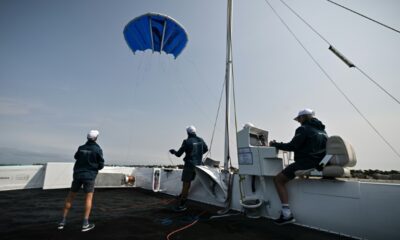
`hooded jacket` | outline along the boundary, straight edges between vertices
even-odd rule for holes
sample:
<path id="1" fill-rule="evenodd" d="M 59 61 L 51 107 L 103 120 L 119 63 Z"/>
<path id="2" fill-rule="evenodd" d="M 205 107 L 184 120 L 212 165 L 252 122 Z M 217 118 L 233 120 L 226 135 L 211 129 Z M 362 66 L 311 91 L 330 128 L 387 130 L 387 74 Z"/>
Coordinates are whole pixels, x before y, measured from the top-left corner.
<path id="1" fill-rule="evenodd" d="M 104 162 L 102 149 L 100 147 L 95 141 L 88 140 L 84 145 L 80 146 L 74 156 L 76 160 L 74 167 L 74 172 L 73 176 L 74 180 L 95 180 L 98 172 L 100 170 L 104 167 Z"/>
<path id="2" fill-rule="evenodd" d="M 185 164 L 185 167 L 193 167 L 197 165 L 201 165 L 202 161 L 202 155 L 208 151 L 208 148 L 206 144 L 203 139 L 199 137 L 194 134 L 189 134 L 187 139 L 184 140 L 180 148 L 176 153 L 175 156 L 180 157 L 184 152 L 185 154 L 184 160 Z"/>
<path id="3" fill-rule="evenodd" d="M 276 143 L 272 145 L 281 150 L 294 152 L 294 161 L 301 164 L 314 167 L 318 165 L 321 160 L 322 160 L 326 153 L 326 144 L 328 136 L 325 130 L 325 126 L 319 119 L 314 118 L 305 121 L 301 126 L 296 129 L 295 135 L 292 140 L 288 143 Z"/>

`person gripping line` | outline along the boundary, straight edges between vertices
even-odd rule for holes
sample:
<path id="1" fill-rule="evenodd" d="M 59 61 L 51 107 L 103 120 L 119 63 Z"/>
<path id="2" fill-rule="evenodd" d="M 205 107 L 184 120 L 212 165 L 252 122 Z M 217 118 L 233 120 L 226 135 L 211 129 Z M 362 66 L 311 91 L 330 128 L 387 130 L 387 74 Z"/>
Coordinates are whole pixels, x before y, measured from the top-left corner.
<path id="1" fill-rule="evenodd" d="M 178 157 L 185 153 L 183 170 L 181 178 L 183 184 L 181 193 L 179 199 L 178 205 L 173 209 L 178 212 L 187 210 L 186 203 L 191 183 L 195 178 L 195 166 L 202 164 L 202 158 L 203 154 L 207 152 L 208 148 L 204 140 L 196 135 L 196 129 L 193 125 L 186 128 L 188 136 L 183 142 L 179 150 L 170 149 L 169 152 L 174 155 Z"/>

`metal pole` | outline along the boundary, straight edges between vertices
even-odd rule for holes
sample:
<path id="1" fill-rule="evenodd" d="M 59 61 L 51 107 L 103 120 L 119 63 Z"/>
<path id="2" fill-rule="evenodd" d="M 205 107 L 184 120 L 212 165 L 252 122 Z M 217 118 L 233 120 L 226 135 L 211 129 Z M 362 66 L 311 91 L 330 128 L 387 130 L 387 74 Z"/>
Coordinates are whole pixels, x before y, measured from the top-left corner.
<path id="1" fill-rule="evenodd" d="M 226 86 L 225 90 L 226 100 L 226 105 L 225 128 L 225 145 L 224 166 L 224 170 L 228 170 L 229 167 L 228 164 L 230 160 L 230 150 L 229 146 L 230 142 L 230 131 L 229 133 L 230 127 L 230 88 L 232 68 L 231 40 L 232 30 L 232 0 L 228 0 L 227 9 L 227 34 L 226 57 L 226 67 L 225 78 Z"/>

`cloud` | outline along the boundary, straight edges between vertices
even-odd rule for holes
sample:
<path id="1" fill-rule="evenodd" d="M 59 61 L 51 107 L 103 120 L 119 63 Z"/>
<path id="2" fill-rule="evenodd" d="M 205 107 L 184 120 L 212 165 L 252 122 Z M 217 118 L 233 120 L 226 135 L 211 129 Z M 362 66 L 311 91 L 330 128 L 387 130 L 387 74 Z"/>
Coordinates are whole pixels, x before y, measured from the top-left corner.
<path id="1" fill-rule="evenodd" d="M 41 104 L 30 102 L 25 102 L 19 99 L 7 98 L 0 98 L 0 116 L 21 116 L 28 115 L 38 110 L 43 108 L 43 105 Z"/>
<path id="2" fill-rule="evenodd" d="M 18 149 L 16 148 L 0 147 L 0 164 L 30 164 L 35 163 L 58 162 L 66 162 L 74 160 L 73 157 L 55 153 L 46 153 L 38 151 L 24 150 Z"/>

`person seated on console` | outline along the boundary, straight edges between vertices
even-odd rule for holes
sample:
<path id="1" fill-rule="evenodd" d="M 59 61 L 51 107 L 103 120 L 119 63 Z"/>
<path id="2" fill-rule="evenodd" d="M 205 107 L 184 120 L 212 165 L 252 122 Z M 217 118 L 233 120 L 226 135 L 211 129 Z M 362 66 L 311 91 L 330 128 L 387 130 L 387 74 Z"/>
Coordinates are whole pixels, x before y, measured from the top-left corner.
<path id="1" fill-rule="evenodd" d="M 275 223 L 281 225 L 294 222 L 296 222 L 291 212 L 288 202 L 288 193 L 285 185 L 291 180 L 295 178 L 295 172 L 299 170 L 305 170 L 307 169 L 318 168 L 320 162 L 324 157 L 326 153 L 326 144 L 328 136 L 325 130 L 325 126 L 321 121 L 314 117 L 315 114 L 313 110 L 309 109 L 306 109 L 299 111 L 298 115 L 293 119 L 299 122 L 302 125 L 295 130 L 295 135 L 291 141 L 287 143 L 277 142 L 274 140 L 269 143 L 270 146 L 275 147 L 280 150 L 289 151 L 294 151 L 294 163 L 290 164 L 277 175 L 274 178 L 275 186 L 282 204 L 282 209 L 280 218 L 275 220 Z"/>

